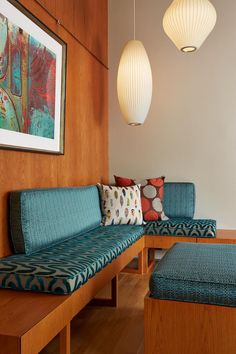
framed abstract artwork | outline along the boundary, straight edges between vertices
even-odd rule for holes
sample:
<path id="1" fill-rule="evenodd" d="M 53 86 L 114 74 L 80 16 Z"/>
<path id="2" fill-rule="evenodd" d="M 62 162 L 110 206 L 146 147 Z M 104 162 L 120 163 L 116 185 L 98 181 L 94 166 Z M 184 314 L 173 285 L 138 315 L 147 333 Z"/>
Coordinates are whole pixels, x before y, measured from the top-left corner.
<path id="1" fill-rule="evenodd" d="M 15 0 L 0 0 L 0 7 L 0 147 L 60 154 L 64 154 L 64 124 L 65 90 L 66 50 L 66 44 Z"/>

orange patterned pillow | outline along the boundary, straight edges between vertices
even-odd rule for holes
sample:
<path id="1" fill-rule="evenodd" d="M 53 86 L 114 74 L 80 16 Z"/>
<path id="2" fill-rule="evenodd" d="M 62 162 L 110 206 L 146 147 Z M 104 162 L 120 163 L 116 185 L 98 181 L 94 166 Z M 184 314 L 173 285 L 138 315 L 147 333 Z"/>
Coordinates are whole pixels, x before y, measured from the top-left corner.
<path id="1" fill-rule="evenodd" d="M 165 177 L 160 177 L 147 179 L 140 181 L 127 178 L 120 177 L 118 176 L 114 176 L 117 186 L 131 186 L 135 184 L 141 184 L 141 199 L 142 205 L 143 217 L 145 221 L 156 220 L 168 220 L 164 212 L 162 203 L 163 199 L 164 191 L 164 183 Z"/>

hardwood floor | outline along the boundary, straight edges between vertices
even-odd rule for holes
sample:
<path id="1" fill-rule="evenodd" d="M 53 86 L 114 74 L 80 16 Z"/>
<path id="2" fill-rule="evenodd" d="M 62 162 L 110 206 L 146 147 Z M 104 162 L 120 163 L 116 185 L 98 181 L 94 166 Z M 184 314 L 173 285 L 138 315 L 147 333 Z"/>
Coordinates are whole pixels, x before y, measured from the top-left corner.
<path id="1" fill-rule="evenodd" d="M 80 312 L 72 322 L 71 334 L 72 344 L 71 354 L 143 354 L 143 325 L 144 321 L 143 316 L 144 298 L 148 290 L 149 275 L 123 274 L 119 274 L 119 289 L 118 308 L 98 307 L 87 307 Z M 40 354 L 57 354 L 59 351 L 59 341 L 56 337 Z M 109 296 L 109 288 L 105 288 L 99 295 L 105 296 Z"/>

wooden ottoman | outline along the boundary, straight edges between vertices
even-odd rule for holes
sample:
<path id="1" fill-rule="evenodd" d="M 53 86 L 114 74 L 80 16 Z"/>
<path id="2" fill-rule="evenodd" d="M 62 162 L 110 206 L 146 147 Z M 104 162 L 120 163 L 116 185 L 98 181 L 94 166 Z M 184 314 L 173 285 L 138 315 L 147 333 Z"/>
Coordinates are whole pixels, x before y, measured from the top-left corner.
<path id="1" fill-rule="evenodd" d="M 167 253 L 154 270 L 150 280 L 150 290 L 145 299 L 145 354 L 236 354 L 236 245 L 216 244 L 204 244 L 176 243 Z"/>

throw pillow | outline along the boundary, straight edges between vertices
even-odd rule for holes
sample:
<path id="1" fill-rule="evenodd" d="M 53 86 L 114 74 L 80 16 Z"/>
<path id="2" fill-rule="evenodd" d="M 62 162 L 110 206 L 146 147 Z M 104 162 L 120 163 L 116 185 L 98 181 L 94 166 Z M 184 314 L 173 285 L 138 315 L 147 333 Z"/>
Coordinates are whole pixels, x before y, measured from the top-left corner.
<path id="1" fill-rule="evenodd" d="M 117 186 L 122 186 L 123 184 L 131 186 L 134 184 L 141 183 L 141 198 L 143 217 L 144 221 L 157 220 L 168 220 L 164 212 L 162 203 L 163 199 L 164 191 L 164 183 L 165 177 L 160 177 L 147 179 L 140 181 L 127 178 L 120 177 L 118 176 L 114 176 L 115 180 Z"/>
<path id="2" fill-rule="evenodd" d="M 101 199 L 101 205 L 103 216 L 102 224 L 106 226 L 111 225 L 125 224 L 136 225 L 141 225 L 143 222 L 143 218 L 141 204 L 140 189 L 140 185 L 134 185 L 130 187 L 119 187 L 99 184 L 98 186 L 100 191 Z"/>
<path id="3" fill-rule="evenodd" d="M 116 184 L 116 186 L 124 187 L 131 186 L 135 185 L 136 184 L 134 180 L 132 179 L 121 177 L 114 175 L 115 180 Z"/>

